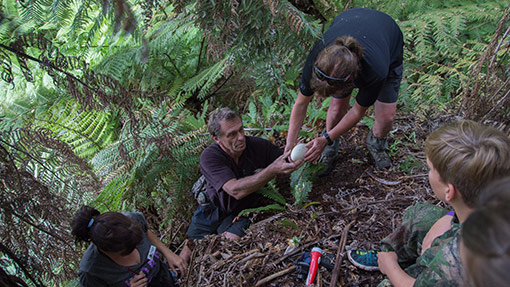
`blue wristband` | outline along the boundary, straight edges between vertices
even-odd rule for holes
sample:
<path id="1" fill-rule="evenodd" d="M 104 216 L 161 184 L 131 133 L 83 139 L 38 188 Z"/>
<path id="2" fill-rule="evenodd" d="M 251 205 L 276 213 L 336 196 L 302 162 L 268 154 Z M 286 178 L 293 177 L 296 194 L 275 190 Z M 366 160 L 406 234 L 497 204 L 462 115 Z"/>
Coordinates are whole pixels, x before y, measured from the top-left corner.
<path id="1" fill-rule="evenodd" d="M 333 142 L 329 136 L 327 132 L 323 132 L 322 137 L 323 135 L 326 139 L 328 143 L 328 145 L 332 145 L 333 143 Z"/>

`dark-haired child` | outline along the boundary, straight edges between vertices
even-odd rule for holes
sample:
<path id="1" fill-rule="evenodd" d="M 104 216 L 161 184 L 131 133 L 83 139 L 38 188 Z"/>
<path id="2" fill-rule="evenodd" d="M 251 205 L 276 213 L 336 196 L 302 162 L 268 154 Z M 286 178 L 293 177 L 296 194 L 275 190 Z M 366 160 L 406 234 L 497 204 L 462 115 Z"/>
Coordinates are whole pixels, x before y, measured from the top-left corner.
<path id="1" fill-rule="evenodd" d="M 186 263 L 191 252 L 186 246 L 180 257 L 167 248 L 148 227 L 147 221 L 141 213 L 133 212 L 124 213 L 108 212 L 102 214 L 97 210 L 88 206 L 84 206 L 76 214 L 71 224 L 73 234 L 77 241 L 92 242 L 87 249 L 81 261 L 79 268 L 80 285 L 92 287 L 109 286 L 129 286 L 133 287 L 144 286 L 176 286 L 169 268 L 177 275 L 177 269 L 182 272 L 186 272 Z"/>

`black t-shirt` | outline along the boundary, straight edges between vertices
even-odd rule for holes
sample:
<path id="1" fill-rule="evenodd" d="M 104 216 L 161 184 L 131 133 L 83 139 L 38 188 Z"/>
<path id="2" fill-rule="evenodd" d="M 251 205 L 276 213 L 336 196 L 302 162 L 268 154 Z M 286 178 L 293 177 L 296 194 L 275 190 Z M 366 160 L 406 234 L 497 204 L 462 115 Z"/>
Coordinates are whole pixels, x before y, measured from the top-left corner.
<path id="1" fill-rule="evenodd" d="M 201 172 L 205 176 L 207 184 L 207 193 L 213 204 L 220 208 L 223 216 L 228 215 L 242 211 L 243 209 L 255 207 L 258 202 L 258 194 L 253 193 L 242 199 L 238 200 L 231 196 L 222 189 L 223 185 L 228 181 L 232 179 L 239 179 L 248 176 L 253 175 L 257 169 L 264 168 L 268 166 L 284 152 L 267 140 L 256 137 L 246 136 L 246 148 L 239 159 L 238 165 L 216 142 L 212 144 L 205 149 L 201 155 L 200 162 Z"/>
<path id="2" fill-rule="evenodd" d="M 79 265 L 79 270 L 80 286 L 87 287 L 115 286 L 122 287 L 129 286 L 129 283 L 136 275 L 128 270 L 131 270 L 137 273 L 144 272 L 149 282 L 148 286 L 155 287 L 174 286 L 174 282 L 171 276 L 168 265 L 164 261 L 164 256 L 156 250 L 156 247 L 152 245 L 146 236 L 148 225 L 143 214 L 136 212 L 126 212 L 125 215 L 141 225 L 143 233 L 143 237 L 141 242 L 137 247 L 141 260 L 139 264 L 132 266 L 121 266 L 112 260 L 102 252 L 92 243 L 88 247 Z"/>
<path id="3" fill-rule="evenodd" d="M 351 36 L 357 40 L 362 46 L 364 51 L 364 55 L 361 61 L 361 70 L 354 82 L 355 87 L 360 88 L 356 100 L 361 106 L 367 107 L 372 105 L 376 101 L 378 94 L 386 79 L 390 70 L 401 65 L 403 61 L 403 36 L 401 30 L 392 18 L 388 15 L 379 11 L 363 8 L 355 8 L 343 12 L 335 18 L 330 28 L 324 33 L 323 37 L 316 42 L 304 65 L 300 85 L 300 91 L 305 96 L 312 96 L 314 92 L 310 86 L 310 81 L 312 77 L 313 67 L 316 57 L 324 48 L 333 43 L 338 37 L 345 36 Z"/>

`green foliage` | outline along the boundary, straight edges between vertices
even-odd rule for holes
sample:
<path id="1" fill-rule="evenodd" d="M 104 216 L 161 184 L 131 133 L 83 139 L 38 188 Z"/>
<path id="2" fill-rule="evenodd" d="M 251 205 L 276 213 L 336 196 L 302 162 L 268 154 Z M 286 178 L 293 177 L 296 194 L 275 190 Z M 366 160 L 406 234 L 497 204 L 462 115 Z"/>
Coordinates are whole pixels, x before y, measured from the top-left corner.
<path id="1" fill-rule="evenodd" d="M 409 156 L 405 158 L 403 162 L 400 164 L 400 168 L 402 172 L 409 174 L 414 174 L 418 173 L 414 170 L 419 170 L 424 166 L 423 162 L 419 160 L 415 157 L 413 155 L 409 155 Z"/>
<path id="2" fill-rule="evenodd" d="M 255 208 L 247 209 L 242 210 L 238 215 L 239 216 L 246 216 L 250 213 L 266 212 L 279 211 L 284 211 L 285 209 L 286 208 L 278 204 L 270 204 L 272 205 L 263 206 Z"/>
<path id="3" fill-rule="evenodd" d="M 77 156 L 84 158 L 89 158 L 95 154 L 101 149 L 110 143 L 115 139 L 116 120 L 112 118 L 109 113 L 94 111 L 87 111 L 81 110 L 81 106 L 74 100 L 58 101 L 46 112 L 37 115 L 32 124 L 34 128 L 43 128 L 53 132 L 53 137 L 62 141 L 70 145 Z"/>
<path id="4" fill-rule="evenodd" d="M 276 180 L 272 178 L 267 184 L 256 192 L 267 198 L 269 198 L 284 206 L 287 204 L 285 198 L 279 193 L 279 189 L 276 185 Z"/>
<path id="5" fill-rule="evenodd" d="M 282 225 L 284 227 L 288 227 L 297 230 L 299 230 L 299 226 L 293 221 L 285 219 L 281 219 L 283 220 L 279 220 L 278 223 Z M 299 242 L 299 241 L 295 243 L 298 244 Z"/>
<path id="6" fill-rule="evenodd" d="M 295 199 L 294 205 L 301 206 L 305 203 L 308 196 L 312 189 L 312 183 L 318 175 L 324 170 L 325 166 L 322 164 L 316 164 L 306 163 L 291 174 L 290 181 L 291 192 Z"/>
<path id="7" fill-rule="evenodd" d="M 442 110 L 449 105 L 461 92 L 468 77 L 469 68 L 473 66 L 487 47 L 486 41 L 487 29 L 494 29 L 497 22 L 503 15 L 504 6 L 502 2 L 494 1 L 481 4 L 464 5 L 460 7 L 449 7 L 442 10 L 433 10 L 429 12 L 409 15 L 407 20 L 399 22 L 405 36 L 405 60 L 407 83 L 407 89 L 402 94 L 402 101 L 415 111 L 426 112 L 433 108 Z"/>
<path id="8" fill-rule="evenodd" d="M 228 65 L 228 58 L 224 58 L 223 60 L 219 61 L 208 68 L 204 69 L 198 74 L 190 79 L 184 84 L 182 88 L 184 92 L 189 93 L 194 93 L 198 91 L 198 99 L 204 99 L 212 86 L 223 76 L 225 70 Z"/>
<path id="9" fill-rule="evenodd" d="M 45 216 L 54 210 L 40 203 L 49 198 L 58 198 L 61 215 L 69 216 L 79 204 L 90 203 L 103 211 L 139 208 L 155 209 L 163 227 L 177 220 L 187 220 L 191 212 L 189 188 L 198 175 L 199 153 L 210 141 L 205 126 L 206 113 L 229 98 L 233 105 L 246 107 L 246 127 L 262 130 L 261 135 L 269 137 L 286 130 L 304 60 L 313 43 L 321 36 L 319 21 L 299 11 L 287 1 L 176 1 L 164 3 L 127 1 L 100 2 L 94 1 L 24 1 L 4 0 L 0 7 L 0 58 L 2 78 L 0 100 L 0 131 L 5 148 L 18 170 L 26 171 L 26 184 L 43 184 L 24 190 L 11 186 L 0 197 L 8 204 L 17 204 L 17 200 L 36 199 L 1 211 L 22 210 L 27 212 L 14 220 L 12 225 L 21 227 L 10 231 L 31 244 L 37 255 L 27 261 L 38 263 L 30 270 L 42 270 L 37 274 L 48 285 L 55 285 L 75 274 L 67 270 L 76 267 L 78 254 L 69 254 L 57 245 L 36 250 L 37 242 L 60 242 L 51 235 L 41 235 L 19 223 L 26 217 L 39 227 L 53 227 L 69 235 L 67 223 Z M 423 1 L 349 1 L 353 5 L 379 9 L 394 17 L 403 30 L 405 39 L 405 74 L 399 101 L 405 108 L 421 114 L 456 107 L 460 94 L 471 88 L 472 78 L 487 84 L 487 89 L 470 96 L 491 100 L 489 110 L 473 111 L 489 117 L 503 99 L 493 96 L 500 89 L 506 93 L 504 73 L 492 76 L 490 65 L 481 65 L 476 76 L 471 73 L 486 49 L 493 52 L 502 72 L 508 64 L 507 49 L 494 50 L 498 41 L 506 41 L 495 36 L 497 22 L 503 17 L 508 1 Z M 314 169 L 322 167 L 306 165 L 291 175 L 291 186 L 296 205 L 302 206 L 312 188 Z M 310 138 L 323 126 L 329 101 L 313 100 L 307 111 L 308 120 L 300 136 Z M 342 2 L 316 0 L 316 7 L 329 21 L 344 7 Z M 273 185 L 263 194 L 280 203 L 259 209 L 273 210 L 284 209 L 285 202 Z M 418 168 L 415 157 L 408 157 L 401 165 L 402 170 L 412 172 Z M 49 62 L 36 62 L 4 48 L 15 46 L 21 52 L 40 61 L 46 56 Z M 1 242 L 15 249 L 22 245 L 13 237 L 5 236 Z M 64 60 L 80 58 L 83 64 L 63 65 Z M 60 268 L 65 275 L 53 278 L 52 273 Z M 39 45 L 42 38 L 46 39 L 48 46 Z M 231 75 L 241 83 L 229 81 Z M 118 33 L 120 28 L 130 33 Z M 11 197 L 16 191 L 20 197 Z M 406 140 L 413 141 L 412 134 Z"/>
<path id="10" fill-rule="evenodd" d="M 371 130 L 372 130 L 375 119 L 372 117 L 368 116 L 364 116 L 362 120 L 361 121 L 366 124 L 369 128 Z"/>

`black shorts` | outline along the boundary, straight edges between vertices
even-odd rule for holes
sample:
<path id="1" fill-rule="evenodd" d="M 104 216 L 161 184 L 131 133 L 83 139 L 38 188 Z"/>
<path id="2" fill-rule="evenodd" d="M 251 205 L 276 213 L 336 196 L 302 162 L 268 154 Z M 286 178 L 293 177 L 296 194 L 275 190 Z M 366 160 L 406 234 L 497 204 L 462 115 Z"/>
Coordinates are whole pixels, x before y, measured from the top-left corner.
<path id="1" fill-rule="evenodd" d="M 390 71 L 386 80 L 377 97 L 377 100 L 384 103 L 393 103 L 397 102 L 403 71 L 403 63 Z"/>
<path id="2" fill-rule="evenodd" d="M 229 232 L 237 235 L 241 237 L 245 235 L 244 230 L 248 228 L 250 224 L 250 221 L 248 217 L 241 217 L 234 222 L 233 222 L 237 215 L 238 214 L 234 214 L 220 218 L 220 210 L 216 207 L 209 213 L 205 213 L 199 206 L 193 216 L 189 227 L 186 233 L 191 239 L 201 239 L 210 234 L 221 234 L 225 232 Z"/>

